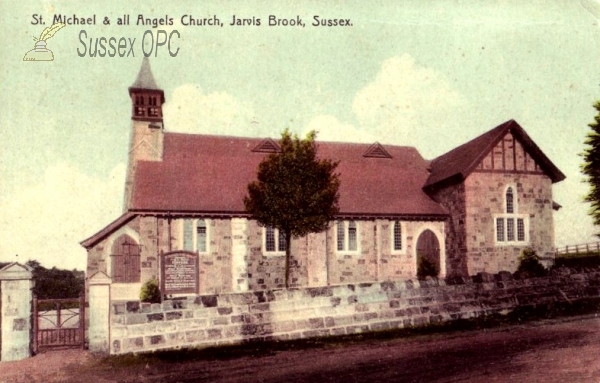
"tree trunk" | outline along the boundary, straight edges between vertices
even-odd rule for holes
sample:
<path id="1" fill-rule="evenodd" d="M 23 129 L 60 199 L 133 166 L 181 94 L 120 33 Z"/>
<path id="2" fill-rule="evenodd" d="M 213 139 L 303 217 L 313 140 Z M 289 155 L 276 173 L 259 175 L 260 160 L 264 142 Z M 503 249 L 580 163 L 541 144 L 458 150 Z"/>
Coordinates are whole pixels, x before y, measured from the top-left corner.
<path id="1" fill-rule="evenodd" d="M 291 241 L 291 230 L 285 230 L 286 247 L 285 262 L 285 287 L 289 289 L 290 283 L 290 273 Z"/>

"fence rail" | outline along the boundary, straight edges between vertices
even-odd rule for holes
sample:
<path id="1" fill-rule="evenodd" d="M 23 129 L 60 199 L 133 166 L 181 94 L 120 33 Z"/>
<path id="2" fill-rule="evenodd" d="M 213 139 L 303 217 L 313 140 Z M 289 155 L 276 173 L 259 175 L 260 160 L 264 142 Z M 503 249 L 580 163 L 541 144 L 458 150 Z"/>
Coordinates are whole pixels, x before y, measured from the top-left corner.
<path id="1" fill-rule="evenodd" d="M 591 254 L 595 253 L 600 254 L 600 242 L 593 242 L 595 243 L 590 243 L 574 245 L 570 245 L 556 249 L 556 255 L 582 254 Z"/>

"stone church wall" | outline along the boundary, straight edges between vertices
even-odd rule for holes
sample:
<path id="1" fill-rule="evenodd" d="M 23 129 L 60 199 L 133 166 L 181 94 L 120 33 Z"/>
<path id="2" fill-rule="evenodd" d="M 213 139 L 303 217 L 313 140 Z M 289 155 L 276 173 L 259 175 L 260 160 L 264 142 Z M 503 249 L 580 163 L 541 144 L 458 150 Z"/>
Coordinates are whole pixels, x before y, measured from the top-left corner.
<path id="1" fill-rule="evenodd" d="M 445 229 L 446 256 L 447 276 L 460 275 L 468 275 L 466 257 L 467 251 L 466 206 L 465 187 L 463 183 L 457 183 L 443 188 L 432 193 L 433 198 L 448 210 L 450 216 L 446 222 Z"/>
<path id="2" fill-rule="evenodd" d="M 473 275 L 479 272 L 488 272 L 493 273 L 501 271 L 515 272 L 518 266 L 518 258 L 522 250 L 527 247 L 533 247 L 540 256 L 552 257 L 554 250 L 554 231 L 552 201 L 552 187 L 551 180 L 543 174 L 491 173 L 485 173 L 474 171 L 465 181 L 466 206 L 467 246 L 467 258 L 469 275 Z M 528 229 L 526 234 L 529 240 L 523 243 L 517 243 L 509 244 L 496 242 L 496 232 L 494 215 L 505 213 L 505 196 L 506 188 L 511 185 L 515 188 L 515 213 L 528 216 Z"/>
<path id="3" fill-rule="evenodd" d="M 327 238 L 327 257 L 329 260 L 329 272 L 330 284 L 352 283 L 370 281 L 376 280 L 376 268 L 375 221 L 356 221 L 358 230 L 358 252 L 337 251 L 336 225 L 332 224 L 326 234 Z"/>
<path id="4" fill-rule="evenodd" d="M 147 304 L 136 301 L 112 301 L 110 305 L 110 353 L 118 354 L 188 347 L 206 347 L 241 343 L 250 341 L 281 340 L 321 337 L 398 329 L 496 314 L 506 314 L 517 308 L 560 302 L 576 304 L 579 299 L 600 298 L 600 274 L 597 270 L 586 274 L 555 274 L 549 277 L 524 280 L 513 280 L 505 275 L 483 275 L 481 279 L 485 282 L 454 285 L 445 285 L 443 281 L 405 281 L 350 284 L 316 288 L 279 289 L 255 292 L 192 296 L 156 304 Z"/>
<path id="5" fill-rule="evenodd" d="M 336 251 L 336 227 L 334 223 L 327 231 L 292 240 L 290 265 L 291 269 L 290 287 L 319 286 L 415 278 L 416 273 L 416 248 L 417 236 L 426 228 L 438 233 L 438 239 L 443 246 L 444 221 L 402 221 L 402 251 L 392 251 L 392 233 L 394 220 L 356 220 L 359 237 L 359 250 L 355 252 Z M 285 287 L 285 253 L 265 254 L 262 247 L 263 229 L 256 221 L 243 219 L 208 219 L 208 244 L 206 253 L 199 253 L 199 285 L 198 294 L 216 294 L 239 291 L 257 291 Z M 122 299 L 136 299 L 143 283 L 160 275 L 160 254 L 184 249 L 183 218 L 159 218 L 151 216 L 142 216 L 134 219 L 89 250 L 88 276 L 100 271 L 111 277 L 111 245 L 120 235 L 127 234 L 140 245 L 140 281 L 130 283 L 113 283 L 110 290 Z"/>

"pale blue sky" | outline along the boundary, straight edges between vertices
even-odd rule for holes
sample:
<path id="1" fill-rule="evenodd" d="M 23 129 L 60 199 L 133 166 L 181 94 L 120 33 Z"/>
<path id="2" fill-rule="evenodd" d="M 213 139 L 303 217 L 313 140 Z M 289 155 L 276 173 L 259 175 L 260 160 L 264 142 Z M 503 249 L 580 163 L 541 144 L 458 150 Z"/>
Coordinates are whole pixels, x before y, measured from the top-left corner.
<path id="1" fill-rule="evenodd" d="M 123 181 L 130 127 L 130 104 L 127 87 L 133 83 L 141 62 L 141 39 L 148 26 L 115 26 L 118 17 L 129 13 L 133 25 L 139 13 L 149 17 L 172 17 L 175 24 L 163 29 L 180 31 L 178 57 L 170 57 L 165 50 L 150 59 L 156 82 L 165 90 L 165 127 L 170 131 L 277 137 L 286 126 L 299 133 L 317 127 L 321 138 L 416 146 L 428 160 L 510 119 L 515 119 L 568 178 L 554 187 L 554 199 L 564 206 L 555 216 L 557 246 L 592 241 L 594 230 L 582 200 L 587 188 L 581 181 L 579 169 L 585 136 L 595 113 L 592 103 L 600 97 L 600 29 L 597 19 L 577 1 L 538 2 L 414 1 L 343 2 L 289 1 L 275 6 L 265 2 L 107 2 L 93 5 L 62 1 L 8 1 L 0 2 L 1 111 L 0 172 L 0 261 L 37 259 L 47 266 L 84 269 L 87 255 L 78 243 L 121 214 Z M 41 14 L 50 26 L 53 14 L 86 17 L 96 14 L 98 26 L 68 25 L 46 42 L 56 58 L 51 62 L 22 62 L 23 55 L 34 47 L 33 36 L 40 36 L 44 26 L 31 24 L 33 14 Z M 86 30 L 88 37 L 136 37 L 135 57 L 80 58 L 77 54 L 80 30 Z M 200 17 L 218 16 L 226 25 L 221 28 L 182 26 L 178 21 L 184 13 Z M 312 15 L 334 18 L 351 18 L 353 27 L 311 28 Z M 268 15 L 294 18 L 299 14 L 306 23 L 306 28 L 268 27 Z M 261 18 L 262 26 L 232 27 L 228 25 L 232 16 Z M 101 24 L 105 15 L 111 19 L 111 26 Z"/>

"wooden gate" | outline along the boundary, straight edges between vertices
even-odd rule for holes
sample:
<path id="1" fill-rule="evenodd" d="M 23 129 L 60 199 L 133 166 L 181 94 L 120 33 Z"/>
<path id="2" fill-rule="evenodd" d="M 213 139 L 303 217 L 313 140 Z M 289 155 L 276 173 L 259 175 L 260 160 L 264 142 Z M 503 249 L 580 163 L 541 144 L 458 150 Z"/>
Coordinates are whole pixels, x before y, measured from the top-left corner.
<path id="1" fill-rule="evenodd" d="M 52 299 L 40 300 L 34 297 L 33 324 L 34 328 L 33 347 L 34 352 L 55 348 L 85 348 L 85 299 L 83 295 L 79 298 L 69 299 Z"/>

